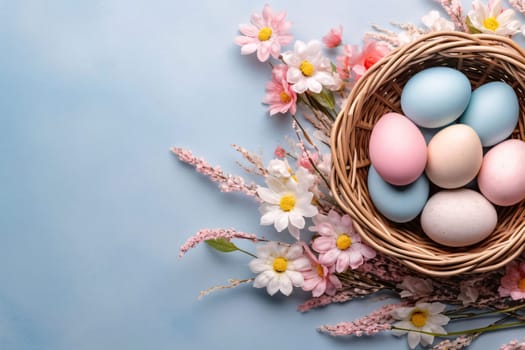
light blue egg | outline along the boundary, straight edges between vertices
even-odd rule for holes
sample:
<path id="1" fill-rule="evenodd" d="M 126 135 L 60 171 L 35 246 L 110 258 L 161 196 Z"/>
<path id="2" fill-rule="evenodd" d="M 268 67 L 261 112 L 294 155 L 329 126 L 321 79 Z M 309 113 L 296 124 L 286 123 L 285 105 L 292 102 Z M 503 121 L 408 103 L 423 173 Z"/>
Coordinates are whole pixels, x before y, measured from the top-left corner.
<path id="1" fill-rule="evenodd" d="M 505 83 L 497 81 L 484 84 L 473 91 L 468 107 L 458 121 L 471 126 L 477 133 L 481 141 L 483 146 L 492 146 L 506 139 L 512 132 L 517 124 L 519 116 L 519 105 L 517 96 L 512 87 Z"/>
<path id="2" fill-rule="evenodd" d="M 377 210 L 390 220 L 398 223 L 402 223 L 410 221 L 416 217 L 421 212 L 425 205 L 429 195 L 429 182 L 424 175 L 420 176 L 416 181 L 408 185 L 402 186 L 395 186 L 388 183 L 382 179 L 373 166 L 370 166 L 368 174 L 368 190 L 372 201 Z"/>
<path id="3" fill-rule="evenodd" d="M 471 87 L 470 82 L 466 76 L 461 72 L 455 69 L 447 67 L 431 67 L 423 70 L 417 73 L 409 79 L 403 88 L 401 96 L 401 107 L 404 114 L 418 125 L 425 128 L 438 128 L 446 125 L 454 121 L 463 113 L 469 102 L 471 94 Z"/>

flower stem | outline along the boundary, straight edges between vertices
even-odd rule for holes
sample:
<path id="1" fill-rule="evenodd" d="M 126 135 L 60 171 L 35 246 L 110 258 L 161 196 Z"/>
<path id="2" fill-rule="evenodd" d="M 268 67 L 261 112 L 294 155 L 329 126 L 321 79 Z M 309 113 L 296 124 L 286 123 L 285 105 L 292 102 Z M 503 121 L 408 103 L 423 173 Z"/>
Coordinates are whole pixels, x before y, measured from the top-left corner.
<path id="1" fill-rule="evenodd" d="M 237 247 L 237 250 L 254 258 L 257 258 L 257 256 L 252 253 L 251 253 L 247 251 Z"/>
<path id="2" fill-rule="evenodd" d="M 525 325 L 525 322 L 521 321 L 522 322 L 514 322 L 498 325 L 500 324 L 494 324 L 484 327 L 446 333 L 437 333 L 411 329 L 403 328 L 392 326 L 392 329 L 396 330 L 400 330 L 409 332 L 413 332 L 435 336 L 443 337 L 469 334 L 473 334 L 485 332 L 494 331 L 502 329 L 511 328 L 517 327 Z"/>

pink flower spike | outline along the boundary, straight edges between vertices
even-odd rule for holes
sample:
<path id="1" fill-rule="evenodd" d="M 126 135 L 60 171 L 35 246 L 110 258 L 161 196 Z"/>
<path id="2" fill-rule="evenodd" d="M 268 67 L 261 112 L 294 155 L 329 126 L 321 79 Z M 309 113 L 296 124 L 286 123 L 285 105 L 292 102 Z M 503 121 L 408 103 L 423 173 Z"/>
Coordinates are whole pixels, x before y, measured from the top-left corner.
<path id="1" fill-rule="evenodd" d="M 312 248 L 319 253 L 319 262 L 323 265 L 328 266 L 334 264 L 336 272 L 340 273 L 345 271 L 349 267 L 355 270 L 367 260 L 375 257 L 376 253 L 373 249 L 362 243 L 359 235 L 355 231 L 351 219 L 348 215 L 341 216 L 336 212 L 331 209 L 327 216 L 320 214 L 313 218 L 314 226 L 309 230 L 319 233 L 319 237 L 314 240 L 312 244 Z"/>
<path id="2" fill-rule="evenodd" d="M 319 297 L 324 294 L 331 296 L 335 295 L 336 291 L 342 288 L 342 284 L 334 273 L 335 271 L 334 266 L 329 267 L 322 265 L 307 245 L 303 243 L 305 255 L 310 261 L 310 267 L 302 272 L 304 279 L 304 283 L 302 287 L 304 291 L 312 291 L 312 297 Z"/>
<path id="3" fill-rule="evenodd" d="M 238 29 L 243 35 L 235 38 L 235 43 L 241 47 L 241 54 L 245 55 L 257 52 L 257 58 L 262 62 L 268 61 L 270 55 L 277 60 L 281 52 L 281 47 L 290 43 L 293 38 L 288 33 L 292 23 L 285 20 L 286 16 L 286 12 L 274 12 L 269 5 L 265 5 L 261 14 L 257 13 L 252 14 L 250 24 L 241 24 Z"/>
<path id="4" fill-rule="evenodd" d="M 263 99 L 263 103 L 269 105 L 269 114 L 272 116 L 278 113 L 284 114 L 289 112 L 294 116 L 296 112 L 297 100 L 297 93 L 292 88 L 286 79 L 287 66 L 282 63 L 281 65 L 275 66 L 272 71 L 272 81 L 269 82 L 266 87 L 266 94 Z"/>
<path id="5" fill-rule="evenodd" d="M 498 291 L 501 297 L 506 297 L 510 296 L 514 300 L 518 300 L 525 299 L 525 262 L 517 263 L 519 262 L 512 262 L 506 266 L 506 271 L 505 275 L 501 278 L 500 285 Z"/>
<path id="6" fill-rule="evenodd" d="M 329 33 L 322 38 L 323 43 L 324 43 L 327 48 L 335 48 L 339 46 L 341 44 L 342 40 L 342 35 L 343 27 L 340 25 L 339 27 L 330 29 Z"/>

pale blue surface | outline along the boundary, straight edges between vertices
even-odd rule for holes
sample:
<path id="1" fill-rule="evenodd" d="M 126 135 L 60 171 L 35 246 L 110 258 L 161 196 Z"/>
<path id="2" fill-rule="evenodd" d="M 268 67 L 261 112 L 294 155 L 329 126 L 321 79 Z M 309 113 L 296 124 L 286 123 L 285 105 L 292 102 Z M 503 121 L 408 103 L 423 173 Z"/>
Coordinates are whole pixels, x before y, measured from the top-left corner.
<path id="1" fill-rule="evenodd" d="M 233 142 L 255 151 L 262 149 L 267 160 L 272 150 L 290 131 L 287 120 L 269 117 L 260 103 L 270 68 L 257 62 L 254 56 L 242 57 L 233 42 L 239 23 L 248 21 L 250 13 L 260 10 L 265 2 L 229 1 L 109 0 L 103 1 L 0 1 L 0 112 L 2 136 L 0 226 L 0 349 L 90 350 L 95 349 L 349 349 L 406 349 L 406 338 L 399 339 L 386 335 L 371 339 L 334 339 L 314 331 L 318 325 L 354 319 L 379 307 L 372 301 L 333 306 L 303 315 L 294 311 L 305 295 L 269 298 L 264 291 L 245 287 L 196 300 L 199 291 L 234 278 L 250 277 L 246 256 L 221 255 L 199 246 L 182 260 L 177 259 L 178 247 L 192 234 L 202 227 L 231 227 L 272 237 L 271 229 L 258 227 L 259 215 L 253 202 L 237 195 L 221 194 L 211 183 L 174 159 L 168 148 L 174 145 L 187 147 L 230 172 L 241 173 L 235 162 L 240 157 L 228 146 Z M 372 23 L 415 22 L 436 4 L 429 0 L 394 2 L 382 1 L 369 8 L 371 2 L 292 0 L 273 3 L 274 8 L 288 10 L 296 39 L 320 38 L 331 27 L 344 24 L 346 41 L 357 43 Z M 491 349 L 520 335 L 519 331 L 483 336 L 472 349 Z"/>

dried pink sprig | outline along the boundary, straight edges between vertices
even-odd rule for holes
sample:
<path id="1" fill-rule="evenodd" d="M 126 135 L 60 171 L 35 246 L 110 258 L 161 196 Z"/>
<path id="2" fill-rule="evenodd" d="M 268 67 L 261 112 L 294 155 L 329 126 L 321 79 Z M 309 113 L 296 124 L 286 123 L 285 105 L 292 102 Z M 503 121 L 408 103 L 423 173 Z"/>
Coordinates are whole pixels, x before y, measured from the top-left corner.
<path id="1" fill-rule="evenodd" d="M 500 348 L 500 350 L 525 350 L 525 340 L 521 342 L 518 342 L 517 340 L 513 340 L 506 344 L 503 344 Z"/>
<path id="2" fill-rule="evenodd" d="M 176 147 L 170 149 L 174 154 L 178 156 L 181 161 L 195 167 L 196 171 L 208 177 L 210 180 L 219 184 L 219 189 L 223 192 L 240 192 L 252 197 L 258 198 L 256 191 L 257 187 L 256 183 L 246 184 L 243 178 L 239 176 L 235 176 L 224 173 L 218 165 L 214 167 L 204 160 L 193 155 L 192 151 Z"/>
<path id="3" fill-rule="evenodd" d="M 468 31 L 467 30 L 465 19 L 465 16 L 463 16 L 463 8 L 461 2 L 457 0 L 435 0 L 440 3 L 442 7 L 447 13 L 454 24 L 455 28 L 460 31 L 464 32 Z"/>
<path id="4" fill-rule="evenodd" d="M 263 163 L 262 157 L 249 151 L 242 147 L 232 143 L 232 147 L 243 156 L 243 158 L 251 164 L 252 164 L 252 168 L 249 168 L 243 165 L 239 162 L 236 163 L 246 171 L 246 172 L 251 173 L 258 175 L 265 176 L 269 174 L 265 167 Z"/>
<path id="5" fill-rule="evenodd" d="M 366 316 L 351 322 L 344 322 L 333 325 L 325 325 L 318 328 L 322 332 L 327 333 L 333 336 L 346 336 L 350 335 L 359 336 L 367 335 L 368 336 L 373 335 L 382 331 L 389 330 L 391 329 L 391 323 L 396 320 L 390 315 L 394 309 L 408 305 L 405 303 L 398 303 L 396 304 L 387 304 Z"/>
<path id="6" fill-rule="evenodd" d="M 525 0 L 509 0 L 509 3 L 514 9 L 523 14 L 525 14 Z"/>
<path id="7" fill-rule="evenodd" d="M 297 310 L 301 312 L 306 312 L 312 309 L 321 307 L 329 305 L 335 303 L 344 303 L 352 300 L 357 296 L 361 296 L 364 294 L 356 295 L 352 290 L 342 290 L 337 292 L 332 296 L 325 294 L 319 297 L 312 298 L 308 300 L 302 304 L 298 306 Z"/>
<path id="8" fill-rule="evenodd" d="M 434 350 L 459 350 L 468 347 L 472 342 L 478 335 L 474 334 L 469 334 L 471 335 L 462 335 L 453 340 L 447 339 L 443 340 L 431 348 Z"/>
<path id="9" fill-rule="evenodd" d="M 254 234 L 241 232 L 234 229 L 200 229 L 195 235 L 191 237 L 180 247 L 179 254 L 179 258 L 182 258 L 187 251 L 193 248 L 199 244 L 207 240 L 219 239 L 220 238 L 230 240 L 234 238 L 245 239 L 249 240 L 253 242 L 265 241 L 265 239 L 259 238 Z"/>

